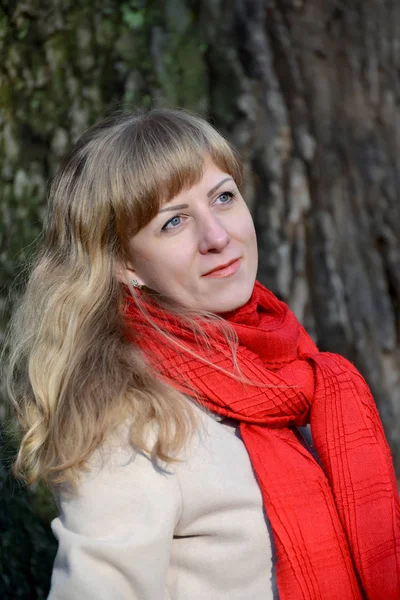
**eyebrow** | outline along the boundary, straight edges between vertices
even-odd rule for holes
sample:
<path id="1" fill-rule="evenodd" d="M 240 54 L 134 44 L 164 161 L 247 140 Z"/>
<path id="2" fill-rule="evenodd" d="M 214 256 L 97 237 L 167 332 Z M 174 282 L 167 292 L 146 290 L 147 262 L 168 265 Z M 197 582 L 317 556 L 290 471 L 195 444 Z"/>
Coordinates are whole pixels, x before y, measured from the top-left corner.
<path id="1" fill-rule="evenodd" d="M 222 180 L 210 190 L 207 194 L 208 198 L 209 197 L 224 183 L 229 180 L 233 180 L 232 179 L 231 177 L 227 177 Z"/>
<path id="2" fill-rule="evenodd" d="M 168 211 L 173 211 L 185 209 L 189 208 L 189 204 L 178 204 L 180 205 L 166 206 L 166 207 L 159 210 L 159 214 L 160 213 Z M 207 193 L 207 197 L 210 197 L 221 185 L 227 181 L 232 180 L 234 180 L 230 177 L 226 177 L 217 184 Z"/>
<path id="3" fill-rule="evenodd" d="M 187 204 L 179 204 L 181 205 L 168 206 L 159 210 L 159 213 L 170 211 L 180 210 L 188 208 L 190 206 Z"/>

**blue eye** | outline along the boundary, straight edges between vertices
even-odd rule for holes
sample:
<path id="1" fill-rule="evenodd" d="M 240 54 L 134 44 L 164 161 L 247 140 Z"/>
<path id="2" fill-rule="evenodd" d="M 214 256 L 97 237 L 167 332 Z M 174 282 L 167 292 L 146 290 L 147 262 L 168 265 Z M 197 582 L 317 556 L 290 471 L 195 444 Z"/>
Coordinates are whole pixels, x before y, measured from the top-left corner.
<path id="1" fill-rule="evenodd" d="M 227 204 L 234 198 L 235 194 L 234 192 L 229 191 L 225 191 L 217 197 L 216 201 L 220 201 L 221 204 Z"/>
<path id="2" fill-rule="evenodd" d="M 169 220 L 163 225 L 162 230 L 171 229 L 181 224 L 181 217 L 177 215 L 173 217 Z"/>

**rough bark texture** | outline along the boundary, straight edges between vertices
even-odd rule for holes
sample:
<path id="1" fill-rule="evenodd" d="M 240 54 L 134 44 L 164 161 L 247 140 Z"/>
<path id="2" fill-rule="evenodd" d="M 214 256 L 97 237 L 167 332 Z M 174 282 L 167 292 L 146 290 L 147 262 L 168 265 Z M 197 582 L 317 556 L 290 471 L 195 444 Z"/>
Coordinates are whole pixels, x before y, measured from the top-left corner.
<path id="1" fill-rule="evenodd" d="M 228 0 L 125 0 L 61 1 L 3 0 L 0 10 L 0 286 L 4 325 L 8 312 L 6 298 L 10 283 L 28 257 L 40 229 L 46 183 L 62 154 L 86 127 L 106 112 L 125 106 L 185 106 L 205 115 L 236 144 L 244 158 L 246 178 L 244 192 L 252 208 L 259 236 L 261 281 L 288 302 L 322 349 L 340 352 L 353 360 L 371 385 L 400 473 L 400 204 L 399 200 L 400 100 L 398 72 L 400 68 L 400 4 L 395 0 Z M 0 543 L 0 595 L 5 598 L 43 598 L 46 585 L 35 583 L 34 565 L 51 561 L 55 547 L 49 542 L 46 560 L 40 555 L 41 523 L 35 516 L 37 509 L 26 510 L 39 496 L 21 493 L 12 496 L 7 520 L 0 509 L 0 525 L 7 530 Z M 1 480 L 10 481 L 4 470 Z"/>

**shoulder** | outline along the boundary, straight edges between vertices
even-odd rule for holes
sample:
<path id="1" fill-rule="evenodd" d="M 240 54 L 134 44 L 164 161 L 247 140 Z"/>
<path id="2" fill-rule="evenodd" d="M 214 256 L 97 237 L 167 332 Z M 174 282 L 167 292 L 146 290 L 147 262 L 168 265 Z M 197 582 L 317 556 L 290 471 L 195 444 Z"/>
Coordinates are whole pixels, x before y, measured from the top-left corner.
<path id="1" fill-rule="evenodd" d="M 143 454 L 134 451 L 128 442 L 127 429 L 123 435 L 114 436 L 93 454 L 86 471 L 82 473 L 77 488 L 73 491 L 62 485 L 56 492 L 60 513 L 52 523 L 53 532 L 59 543 L 52 579 L 50 599 L 65 600 L 73 598 L 100 600 L 111 598 L 138 598 L 149 599 L 164 597 L 170 553 L 174 532 L 181 515 L 182 505 L 180 491 L 174 470 L 165 465 L 159 465 Z"/>
<path id="2" fill-rule="evenodd" d="M 145 454 L 134 450 L 128 441 L 128 427 L 124 425 L 120 431 L 94 452 L 85 470 L 81 474 L 77 487 L 73 490 L 64 484 L 54 491 L 61 516 L 54 524 L 56 528 L 59 520 L 69 531 L 78 531 L 85 535 L 105 535 L 111 529 L 115 532 L 119 525 L 124 528 L 129 520 L 137 522 L 138 512 L 144 517 L 160 510 L 164 515 L 168 514 L 170 520 L 177 522 L 181 511 L 181 496 L 174 466 L 153 460 Z"/>
<path id="3" fill-rule="evenodd" d="M 194 405 L 196 417 L 196 429 L 175 462 L 169 463 L 153 460 L 143 453 L 134 450 L 128 440 L 129 427 L 126 423 L 93 454 L 86 471 L 82 473 L 76 491 L 71 491 L 65 486 L 61 486 L 55 493 L 61 516 L 53 525 L 57 528 L 60 522 L 71 531 L 78 531 L 86 535 L 101 535 L 118 526 L 125 527 L 126 521 L 135 522 L 139 513 L 145 518 L 151 518 L 156 512 L 170 522 L 178 523 L 185 504 L 195 502 L 192 491 L 197 489 L 200 482 L 202 486 L 209 487 L 214 479 L 220 483 L 222 474 L 230 479 L 236 479 L 238 472 L 243 479 L 251 472 L 248 456 L 241 439 L 235 435 L 235 426 L 220 423 L 217 417 Z"/>

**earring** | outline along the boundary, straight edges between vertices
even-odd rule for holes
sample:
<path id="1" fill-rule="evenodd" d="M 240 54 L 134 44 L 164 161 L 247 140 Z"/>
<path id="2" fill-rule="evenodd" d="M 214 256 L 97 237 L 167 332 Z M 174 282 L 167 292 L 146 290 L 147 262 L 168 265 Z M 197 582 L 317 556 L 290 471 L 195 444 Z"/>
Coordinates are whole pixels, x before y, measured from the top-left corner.
<path id="1" fill-rule="evenodd" d="M 143 286 L 137 281 L 139 280 L 133 279 L 132 278 L 131 283 L 134 288 L 141 289 Z"/>

